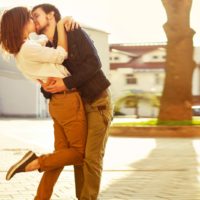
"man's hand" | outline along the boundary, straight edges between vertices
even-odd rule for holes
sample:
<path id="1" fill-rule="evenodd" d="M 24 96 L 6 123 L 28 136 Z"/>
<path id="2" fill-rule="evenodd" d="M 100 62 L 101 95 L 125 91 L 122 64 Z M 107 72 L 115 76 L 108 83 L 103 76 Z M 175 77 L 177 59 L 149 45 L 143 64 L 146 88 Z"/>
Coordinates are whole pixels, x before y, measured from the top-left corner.
<path id="1" fill-rule="evenodd" d="M 47 83 L 42 82 L 41 80 L 39 81 L 41 84 L 44 90 L 51 93 L 55 93 L 60 92 L 68 90 L 67 89 L 64 83 L 62 78 L 56 78 L 50 77 L 52 78 L 48 78 Z"/>

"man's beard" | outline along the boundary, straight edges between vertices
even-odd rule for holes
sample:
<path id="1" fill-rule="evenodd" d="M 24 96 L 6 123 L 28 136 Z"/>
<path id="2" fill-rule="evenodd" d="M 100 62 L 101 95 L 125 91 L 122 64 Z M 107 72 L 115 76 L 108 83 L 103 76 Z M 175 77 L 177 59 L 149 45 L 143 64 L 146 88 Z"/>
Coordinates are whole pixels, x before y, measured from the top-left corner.
<path id="1" fill-rule="evenodd" d="M 37 33 L 40 34 L 44 33 L 49 26 L 50 24 L 47 18 L 46 19 L 47 22 L 46 25 L 39 30 L 37 30 Z"/>
<path id="2" fill-rule="evenodd" d="M 39 30 L 37 30 L 37 33 L 40 34 L 44 33 L 46 29 L 48 26 L 47 24 L 46 26 L 45 26 Z"/>

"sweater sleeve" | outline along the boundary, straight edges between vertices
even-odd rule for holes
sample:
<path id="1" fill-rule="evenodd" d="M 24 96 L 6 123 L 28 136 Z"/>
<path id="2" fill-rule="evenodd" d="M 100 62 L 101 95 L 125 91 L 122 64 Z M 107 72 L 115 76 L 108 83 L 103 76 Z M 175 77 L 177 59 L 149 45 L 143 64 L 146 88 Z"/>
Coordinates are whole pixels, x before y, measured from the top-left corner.
<path id="1" fill-rule="evenodd" d="M 40 44 L 30 40 L 28 41 L 26 41 L 22 46 L 21 51 L 21 55 L 22 55 L 27 58 L 31 61 L 47 63 L 62 64 L 65 58 L 66 59 L 68 55 L 68 53 L 60 46 L 59 45 L 56 49 L 44 46 L 43 46 Z"/>

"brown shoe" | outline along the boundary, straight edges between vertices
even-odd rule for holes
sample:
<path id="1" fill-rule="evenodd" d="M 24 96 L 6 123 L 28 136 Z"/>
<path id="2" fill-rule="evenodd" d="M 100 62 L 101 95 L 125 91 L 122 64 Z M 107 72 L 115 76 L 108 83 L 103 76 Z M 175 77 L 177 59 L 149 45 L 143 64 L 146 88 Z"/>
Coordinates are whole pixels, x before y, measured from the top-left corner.
<path id="1" fill-rule="evenodd" d="M 10 168 L 7 173 L 6 176 L 6 180 L 10 180 L 16 173 L 25 172 L 25 168 L 29 163 L 38 158 L 34 152 L 30 151 L 26 153 L 23 158 L 11 167 Z"/>

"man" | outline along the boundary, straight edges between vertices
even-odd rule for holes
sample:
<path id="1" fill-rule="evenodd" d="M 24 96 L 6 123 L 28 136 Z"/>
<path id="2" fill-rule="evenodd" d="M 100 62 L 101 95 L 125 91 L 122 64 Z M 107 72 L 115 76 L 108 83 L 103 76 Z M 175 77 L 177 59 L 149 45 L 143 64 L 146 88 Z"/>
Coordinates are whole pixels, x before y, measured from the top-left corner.
<path id="1" fill-rule="evenodd" d="M 42 84 L 43 88 L 41 90 L 46 98 L 51 98 L 52 93 L 58 93 L 71 90 L 76 89 L 80 92 L 85 108 L 88 124 L 88 132 L 84 162 L 83 166 L 74 166 L 75 172 L 76 195 L 79 200 L 96 200 L 98 196 L 100 185 L 102 169 L 102 164 L 105 147 L 108 135 L 108 130 L 112 116 L 112 108 L 108 88 L 110 84 L 101 69 L 101 63 L 96 50 L 91 40 L 85 32 L 80 28 L 67 32 L 68 44 L 68 59 L 64 61 L 63 66 L 64 64 L 71 74 L 72 75 L 63 79 L 57 78 L 51 78 L 47 84 Z M 33 19 L 34 19 L 37 31 L 46 34 L 51 42 L 52 46 L 56 47 L 57 43 L 56 23 L 60 17 L 59 11 L 52 5 L 48 4 L 41 4 L 34 7 L 32 11 Z M 40 183 L 35 200 L 45 200 L 50 198 L 53 186 L 55 183 L 61 171 L 57 170 L 56 172 L 45 172 Z M 54 12 L 54 17 L 50 20 L 46 17 L 49 12 Z"/>

